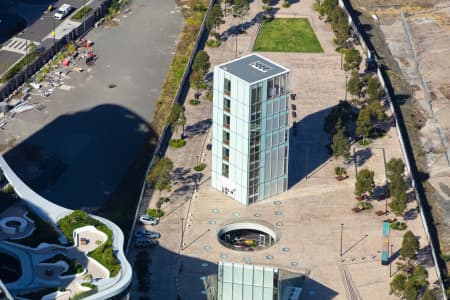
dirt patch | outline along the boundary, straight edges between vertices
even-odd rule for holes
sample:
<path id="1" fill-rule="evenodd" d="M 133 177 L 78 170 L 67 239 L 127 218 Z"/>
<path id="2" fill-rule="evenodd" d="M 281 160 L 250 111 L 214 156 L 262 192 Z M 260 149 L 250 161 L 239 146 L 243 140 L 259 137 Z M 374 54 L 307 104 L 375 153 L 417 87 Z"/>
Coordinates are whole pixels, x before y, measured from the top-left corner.
<path id="1" fill-rule="evenodd" d="M 446 85 L 441 85 L 438 89 L 444 96 L 448 100 L 450 100 L 450 84 L 444 84 Z"/>

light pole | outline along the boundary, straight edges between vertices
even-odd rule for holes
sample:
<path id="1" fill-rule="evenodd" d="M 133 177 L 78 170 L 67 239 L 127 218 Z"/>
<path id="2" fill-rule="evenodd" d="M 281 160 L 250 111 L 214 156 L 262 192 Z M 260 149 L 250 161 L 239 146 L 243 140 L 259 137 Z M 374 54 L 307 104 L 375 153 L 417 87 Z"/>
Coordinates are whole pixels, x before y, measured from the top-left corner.
<path id="1" fill-rule="evenodd" d="M 54 17 L 52 18 L 53 22 L 53 29 L 52 33 L 53 37 L 53 46 L 55 46 L 55 38 L 56 34 L 55 29 L 55 19 Z"/>
<path id="2" fill-rule="evenodd" d="M 341 223 L 341 225 L 340 223 L 341 227 L 340 242 L 340 257 L 342 257 L 343 253 L 342 254 L 343 242 L 343 227 L 345 225 Z"/>
<path id="3" fill-rule="evenodd" d="M 343 50 L 342 47 L 340 51 L 341 53 L 340 68 L 342 71 L 343 67 Z"/>
<path id="4" fill-rule="evenodd" d="M 238 35 L 236 32 L 235 39 L 235 57 L 238 58 Z"/>

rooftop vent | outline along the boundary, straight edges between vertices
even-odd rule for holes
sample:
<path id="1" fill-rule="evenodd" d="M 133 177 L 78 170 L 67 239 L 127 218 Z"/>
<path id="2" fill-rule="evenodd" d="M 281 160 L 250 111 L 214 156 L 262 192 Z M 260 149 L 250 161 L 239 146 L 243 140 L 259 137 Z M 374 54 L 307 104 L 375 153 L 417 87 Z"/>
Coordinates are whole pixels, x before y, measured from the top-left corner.
<path id="1" fill-rule="evenodd" d="M 271 70 L 271 67 L 270 67 L 263 63 L 259 61 L 257 61 L 252 63 L 251 62 L 250 66 L 264 73 L 269 72 L 267 71 Z"/>

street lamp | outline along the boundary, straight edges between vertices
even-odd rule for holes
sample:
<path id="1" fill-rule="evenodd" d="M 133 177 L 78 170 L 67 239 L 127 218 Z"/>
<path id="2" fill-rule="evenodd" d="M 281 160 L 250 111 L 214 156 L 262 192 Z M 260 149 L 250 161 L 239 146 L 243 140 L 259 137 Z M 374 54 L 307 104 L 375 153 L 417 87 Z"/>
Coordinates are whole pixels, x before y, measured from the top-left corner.
<path id="1" fill-rule="evenodd" d="M 55 46 L 55 38 L 56 34 L 55 29 L 55 18 L 52 18 L 53 22 L 53 29 L 52 33 L 53 37 L 53 46 Z"/>
<path id="2" fill-rule="evenodd" d="M 341 223 L 341 225 L 340 223 L 341 227 L 340 242 L 340 255 L 342 258 L 343 252 L 342 253 L 343 244 L 343 227 L 345 225 Z"/>

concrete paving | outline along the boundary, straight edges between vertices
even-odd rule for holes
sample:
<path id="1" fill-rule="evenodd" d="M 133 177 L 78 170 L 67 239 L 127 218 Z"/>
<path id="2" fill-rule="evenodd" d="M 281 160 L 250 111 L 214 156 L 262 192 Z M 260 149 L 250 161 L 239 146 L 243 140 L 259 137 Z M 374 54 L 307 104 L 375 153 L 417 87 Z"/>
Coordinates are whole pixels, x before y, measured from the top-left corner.
<path id="1" fill-rule="evenodd" d="M 162 1 L 158 5 L 139 0 L 134 2 L 129 13 L 118 17 L 119 25 L 114 27 L 94 29 L 86 38 L 95 42 L 94 50 L 99 57 L 95 66 L 87 68 L 82 60 L 77 63 L 86 70 L 82 73 L 72 72 L 64 81 L 62 86 L 56 89 L 52 95 L 47 98 L 36 95 L 31 96 L 30 103 L 43 104 L 46 109 L 29 111 L 7 119 L 7 124 L 0 137 L 0 144 L 11 144 L 18 145 L 10 150 L 6 156 L 15 171 L 34 189 L 49 199 L 69 208 L 95 208 L 102 204 L 117 187 L 140 148 L 148 139 L 151 129 L 149 124 L 152 119 L 156 101 L 167 71 L 181 26 L 182 18 L 175 8 L 175 3 Z M 25 159 L 24 155 L 31 152 L 39 154 Z M 107 88 L 111 84 L 115 84 L 115 88 Z"/>
<path id="2" fill-rule="evenodd" d="M 325 53 L 310 54 L 300 53 L 260 53 L 292 70 L 291 88 L 297 95 L 297 136 L 291 136 L 291 147 L 289 173 L 290 188 L 287 192 L 248 207 L 243 207 L 210 186 L 210 152 L 205 148 L 211 137 L 209 129 L 212 110 L 211 103 L 204 99 L 198 107 L 186 104 L 187 128 L 203 128 L 188 136 L 186 147 L 178 149 L 168 148 L 167 155 L 174 163 L 175 167 L 172 191 L 161 195 L 170 197 L 171 201 L 163 208 L 166 213 L 158 226 L 152 228 L 162 232 L 159 248 L 150 251 L 156 261 L 150 267 L 152 285 L 147 293 L 137 294 L 137 284 L 133 282 L 132 289 L 136 296 L 144 294 L 152 298 L 176 299 L 177 294 L 183 299 L 206 299 L 202 278 L 217 271 L 217 261 L 272 265 L 299 272 L 310 270 L 310 277 L 305 284 L 302 299 L 347 299 L 344 284 L 343 269 L 362 299 L 395 299 L 389 292 L 389 268 L 381 265 L 382 225 L 385 216 L 376 216 L 374 212 L 385 208 L 385 201 L 372 201 L 374 210 L 355 213 L 350 210 L 357 204 L 354 198 L 355 166 L 331 159 L 325 146 L 331 140 L 323 131 L 323 122 L 330 108 L 345 96 L 345 73 L 340 68 L 340 56 L 334 51 L 333 34 L 328 24 L 323 23 L 312 9 L 313 0 L 306 0 L 294 4 L 288 9 L 280 8 L 275 17 L 308 17 Z M 267 249 L 255 252 L 237 252 L 224 247 L 217 241 L 217 233 L 222 224 L 241 219 L 261 219 L 274 225 L 282 233 L 279 242 Z M 368 168 L 376 172 L 376 184 L 383 184 L 385 180 L 382 147 L 388 159 L 402 157 L 395 129 L 391 128 L 385 137 L 372 143 L 369 150 L 359 153 L 358 168 Z M 408 204 L 412 217 L 405 221 L 414 234 L 420 237 L 421 255 L 429 274 L 429 282 L 435 282 L 436 278 L 424 230 L 416 210 L 417 204 L 413 201 Z M 259 0 L 251 3 L 251 13 L 245 18 L 247 34 L 238 36 L 237 50 L 241 56 L 249 53 L 256 34 L 256 27 L 253 21 L 263 5 Z M 213 66 L 235 57 L 235 38 L 228 36 L 218 49 L 207 49 Z M 335 166 L 345 166 L 350 178 L 340 182 L 335 179 L 334 170 Z M 228 17 L 219 32 L 227 33 L 240 24 L 239 20 Z M 394 253 L 400 249 L 403 232 L 392 231 L 390 240 L 394 247 Z M 154 207 L 160 195 L 154 192 L 153 197 L 145 196 L 141 209 L 143 214 L 147 207 Z M 208 165 L 199 175 L 192 169 L 200 161 Z M 341 224 L 343 224 L 342 253 L 340 247 Z M 193 178 L 199 177 L 200 181 L 197 187 Z M 136 252 L 132 250 L 129 256 L 131 261 Z M 188 100 L 193 96 L 193 91 L 189 91 Z M 197 193 L 189 193 L 197 188 Z"/>

